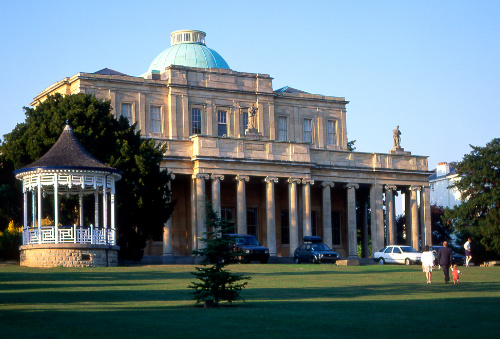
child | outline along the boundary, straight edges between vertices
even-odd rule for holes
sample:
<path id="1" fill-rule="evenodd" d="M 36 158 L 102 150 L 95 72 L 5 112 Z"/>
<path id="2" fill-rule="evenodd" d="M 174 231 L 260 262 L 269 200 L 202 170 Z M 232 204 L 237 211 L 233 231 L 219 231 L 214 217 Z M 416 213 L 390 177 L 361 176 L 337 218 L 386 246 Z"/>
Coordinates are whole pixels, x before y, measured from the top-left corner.
<path id="1" fill-rule="evenodd" d="M 459 274 L 461 274 L 461 272 L 462 271 L 458 270 L 457 264 L 455 264 L 452 269 L 452 273 L 454 284 L 460 283 L 459 282 Z"/>

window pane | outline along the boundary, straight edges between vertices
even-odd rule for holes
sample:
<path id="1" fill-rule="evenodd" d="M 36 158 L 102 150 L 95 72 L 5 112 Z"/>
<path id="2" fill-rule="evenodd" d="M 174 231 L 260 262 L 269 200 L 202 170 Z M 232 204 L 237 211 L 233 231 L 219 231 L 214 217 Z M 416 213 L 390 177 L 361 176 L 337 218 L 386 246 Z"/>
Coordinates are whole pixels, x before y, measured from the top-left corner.
<path id="1" fill-rule="evenodd" d="M 121 107 L 121 115 L 126 118 L 128 119 L 130 125 L 132 125 L 133 121 L 132 120 L 132 104 L 122 104 Z"/>
<path id="2" fill-rule="evenodd" d="M 154 133 L 160 133 L 161 131 L 161 107 L 157 106 L 151 106 L 151 132 Z"/>
<path id="3" fill-rule="evenodd" d="M 285 117 L 279 117 L 278 128 L 278 141 L 287 141 L 287 118 Z"/>
<path id="4" fill-rule="evenodd" d="M 289 211 L 287 210 L 281 210 L 281 244 L 288 244 L 290 243 L 289 236 Z"/>
<path id="5" fill-rule="evenodd" d="M 308 142 L 311 143 L 312 141 L 312 119 L 304 119 L 304 142 Z"/>
<path id="6" fill-rule="evenodd" d="M 244 112 L 242 115 L 242 124 L 241 129 L 242 129 L 241 133 L 243 134 L 248 127 L 248 112 Z"/>
<path id="7" fill-rule="evenodd" d="M 336 143 L 336 122 L 332 120 L 329 120 L 328 123 L 328 144 L 331 145 L 335 145 Z"/>
<path id="8" fill-rule="evenodd" d="M 247 234 L 257 236 L 257 208 L 247 208 Z"/>
<path id="9" fill-rule="evenodd" d="M 218 111 L 218 136 L 226 136 L 227 134 L 227 130 L 226 113 L 225 111 Z"/>
<path id="10" fill-rule="evenodd" d="M 192 109 L 192 128 L 191 135 L 201 134 L 201 113 L 200 109 Z"/>

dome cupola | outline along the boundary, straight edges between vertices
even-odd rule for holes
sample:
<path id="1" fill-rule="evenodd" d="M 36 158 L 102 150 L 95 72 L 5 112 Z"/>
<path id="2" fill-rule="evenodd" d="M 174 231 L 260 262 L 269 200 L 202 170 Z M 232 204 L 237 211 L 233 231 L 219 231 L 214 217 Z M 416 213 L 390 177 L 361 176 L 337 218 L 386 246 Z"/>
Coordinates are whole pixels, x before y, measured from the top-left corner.
<path id="1" fill-rule="evenodd" d="M 181 30 L 175 31 L 171 34 L 171 46 L 158 55 L 153 61 L 150 66 L 147 73 L 162 73 L 169 65 L 177 65 L 200 68 L 217 68 L 230 69 L 226 61 L 215 50 L 208 48 L 205 44 L 205 39 L 206 33 L 198 30 Z"/>

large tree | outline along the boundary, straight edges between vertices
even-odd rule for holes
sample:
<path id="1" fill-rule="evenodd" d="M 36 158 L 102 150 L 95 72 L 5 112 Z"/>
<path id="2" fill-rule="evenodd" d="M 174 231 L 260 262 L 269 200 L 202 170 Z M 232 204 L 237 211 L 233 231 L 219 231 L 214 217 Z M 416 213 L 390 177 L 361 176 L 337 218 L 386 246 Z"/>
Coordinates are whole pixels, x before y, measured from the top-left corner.
<path id="1" fill-rule="evenodd" d="M 462 178 L 451 185 L 461 193 L 462 203 L 445 212 L 445 217 L 451 221 L 456 231 L 460 234 L 468 234 L 488 252 L 500 255 L 500 139 L 496 138 L 491 141 L 484 147 L 471 146 L 472 150 L 470 154 L 466 154 L 461 162 L 456 164 L 456 172 Z"/>
<path id="2" fill-rule="evenodd" d="M 122 259 L 140 259 L 148 237 L 161 233 L 163 225 L 170 216 L 175 203 L 171 201 L 171 195 L 168 188 L 169 176 L 165 169 L 159 169 L 163 151 L 152 139 L 142 139 L 135 125 L 130 126 L 128 120 L 122 117 L 117 120 L 111 113 L 110 101 L 100 100 L 89 94 L 77 94 L 64 96 L 57 94 L 49 97 L 35 108 L 25 108 L 26 121 L 17 125 L 13 131 L 5 136 L 5 141 L 0 147 L 4 168 L 11 170 L 20 168 L 33 162 L 46 153 L 58 139 L 67 120 L 83 147 L 99 160 L 124 172 L 123 178 L 116 184 L 117 208 L 117 223 Z M 19 196 L 22 192 L 19 188 L 15 188 L 16 181 L 12 174 L 8 179 L 2 178 L 3 182 L 10 181 L 2 194 L 6 196 L 10 194 Z M 19 219 L 20 213 L 11 217 Z"/>
<path id="3" fill-rule="evenodd" d="M 445 220 L 443 218 L 445 211 L 444 207 L 440 205 L 434 204 L 430 204 L 431 218 L 431 224 L 432 244 L 439 245 L 445 241 L 450 242 L 453 231 L 451 224 Z"/>

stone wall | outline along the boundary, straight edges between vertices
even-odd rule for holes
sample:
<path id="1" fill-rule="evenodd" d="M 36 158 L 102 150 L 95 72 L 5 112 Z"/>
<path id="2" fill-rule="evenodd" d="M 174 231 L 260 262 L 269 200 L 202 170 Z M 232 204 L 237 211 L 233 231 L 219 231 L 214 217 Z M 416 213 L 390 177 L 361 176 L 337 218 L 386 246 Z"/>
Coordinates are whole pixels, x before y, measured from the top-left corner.
<path id="1" fill-rule="evenodd" d="M 30 267 L 95 267 L 118 266 L 118 254 L 119 246 L 80 244 L 41 244 L 39 245 L 25 245 L 20 247 L 20 265 Z"/>

